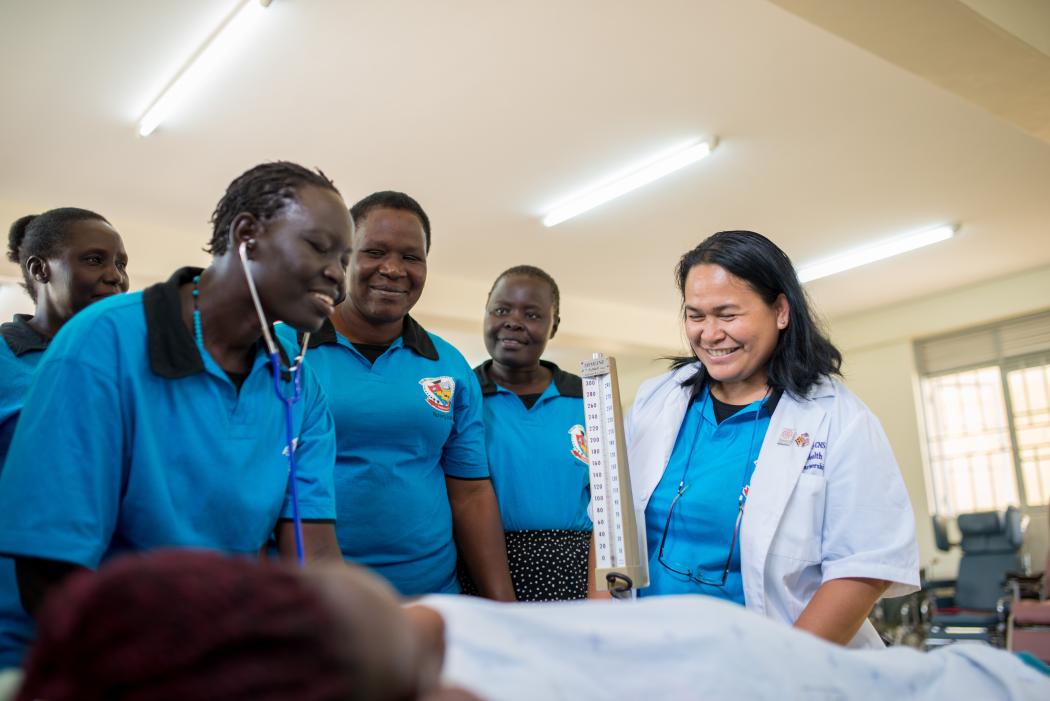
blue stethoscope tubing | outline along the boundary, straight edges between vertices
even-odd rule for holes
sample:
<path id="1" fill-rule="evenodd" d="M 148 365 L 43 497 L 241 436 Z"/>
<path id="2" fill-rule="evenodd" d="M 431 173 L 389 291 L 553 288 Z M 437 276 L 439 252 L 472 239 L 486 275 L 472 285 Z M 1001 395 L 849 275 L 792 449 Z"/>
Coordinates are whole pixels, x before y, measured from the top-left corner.
<path id="1" fill-rule="evenodd" d="M 302 395 L 301 372 L 309 340 L 310 333 L 304 333 L 301 350 L 288 369 L 292 391 L 286 394 L 282 380 L 282 364 L 279 351 L 271 333 L 251 274 L 248 268 L 247 243 L 243 241 L 239 247 L 239 253 L 251 296 L 259 318 L 263 337 L 267 348 L 276 396 L 284 408 L 286 447 L 289 468 L 288 481 L 288 490 L 291 497 L 297 561 L 302 568 L 305 564 L 305 560 L 297 485 L 296 442 L 294 428 L 293 410 L 295 403 L 299 401 Z"/>

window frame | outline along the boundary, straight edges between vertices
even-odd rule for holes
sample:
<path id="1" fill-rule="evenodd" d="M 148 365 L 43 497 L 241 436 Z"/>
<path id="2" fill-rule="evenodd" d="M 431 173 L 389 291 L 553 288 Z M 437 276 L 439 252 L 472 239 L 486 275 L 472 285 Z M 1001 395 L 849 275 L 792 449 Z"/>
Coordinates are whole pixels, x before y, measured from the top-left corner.
<path id="1" fill-rule="evenodd" d="M 1002 395 L 1007 437 L 1019 507 L 1026 512 L 1048 508 L 1046 503 L 1029 504 L 1022 465 L 1021 452 L 1017 436 L 1013 401 L 1008 379 L 1009 372 L 1035 367 L 1050 366 L 1050 351 L 1038 351 L 1014 356 L 972 363 L 934 372 L 918 372 L 920 387 L 917 396 L 920 411 L 923 452 L 929 495 L 928 502 L 932 513 L 941 515 L 938 481 L 934 474 L 929 429 L 931 407 L 927 405 L 925 395 L 921 388 L 921 381 L 994 367 L 998 372 Z M 958 510 L 951 498 L 952 513 L 943 515 L 956 515 L 963 512 Z M 921 346 L 921 340 L 915 343 L 917 355 Z M 1006 508 L 1006 503 L 995 508 Z"/>

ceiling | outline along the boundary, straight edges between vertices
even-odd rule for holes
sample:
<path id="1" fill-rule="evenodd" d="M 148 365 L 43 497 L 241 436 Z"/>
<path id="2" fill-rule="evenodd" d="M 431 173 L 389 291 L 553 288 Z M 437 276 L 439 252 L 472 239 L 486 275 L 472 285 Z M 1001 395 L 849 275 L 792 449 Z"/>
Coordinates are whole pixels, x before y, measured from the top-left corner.
<path id="1" fill-rule="evenodd" d="M 836 317 L 1050 264 L 1050 59 L 1046 31 L 1022 38 L 982 12 L 979 1 L 930 0 L 922 17 L 908 11 L 915 3 L 857 0 L 850 6 L 879 20 L 860 23 L 838 3 L 796 0 L 573 0 L 535 0 L 529 3 L 275 0 L 248 44 L 148 138 L 136 137 L 135 122 L 158 91 L 236 2 L 213 0 L 4 2 L 0 6 L 0 87 L 4 106 L 0 134 L 0 213 L 8 222 L 21 214 L 69 204 L 105 213 L 126 238 L 134 283 L 155 281 L 180 264 L 203 261 L 210 212 L 230 179 L 264 159 L 289 159 L 326 170 L 350 202 L 378 189 L 402 189 L 419 199 L 433 219 L 434 240 L 423 314 L 475 329 L 489 284 L 500 271 L 519 262 L 541 265 L 558 279 L 565 303 L 563 328 L 646 347 L 674 346 L 677 297 L 671 274 L 677 258 L 711 232 L 729 228 L 755 229 L 775 239 L 798 265 L 870 241 L 945 222 L 961 225 L 954 240 L 808 285 L 821 312 Z M 718 136 L 711 158 L 551 230 L 539 223 L 547 207 L 603 176 L 691 137 Z M 985 53 L 970 69 L 962 58 L 979 45 Z"/>

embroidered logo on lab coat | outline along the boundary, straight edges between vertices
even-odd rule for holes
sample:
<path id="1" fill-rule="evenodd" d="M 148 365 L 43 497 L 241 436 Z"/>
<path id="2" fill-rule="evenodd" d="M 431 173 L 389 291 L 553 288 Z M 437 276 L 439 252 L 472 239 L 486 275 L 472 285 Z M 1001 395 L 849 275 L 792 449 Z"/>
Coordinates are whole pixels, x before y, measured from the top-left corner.
<path id="1" fill-rule="evenodd" d="M 576 424 L 568 430 L 571 443 L 571 454 L 585 465 L 589 465 L 589 457 L 588 448 L 586 442 L 586 434 L 585 429 L 582 425 Z"/>
<path id="2" fill-rule="evenodd" d="M 448 414 L 451 410 L 455 386 L 454 378 L 448 376 L 422 378 L 419 382 L 424 393 L 427 404 L 438 411 Z"/>
<path id="3" fill-rule="evenodd" d="M 819 471 L 824 471 L 825 467 L 825 458 L 827 442 L 818 441 L 813 443 L 811 450 L 808 456 L 802 472 Z"/>

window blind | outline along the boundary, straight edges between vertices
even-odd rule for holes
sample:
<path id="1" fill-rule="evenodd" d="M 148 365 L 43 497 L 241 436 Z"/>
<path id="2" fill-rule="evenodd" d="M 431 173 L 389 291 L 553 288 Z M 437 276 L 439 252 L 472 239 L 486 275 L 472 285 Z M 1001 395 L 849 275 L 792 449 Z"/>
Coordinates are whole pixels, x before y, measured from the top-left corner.
<path id="1" fill-rule="evenodd" d="M 973 367 L 998 363 L 1007 359 L 1039 352 L 1050 352 L 1050 310 L 963 331 L 916 341 L 916 355 L 919 374 L 926 376 Z"/>

